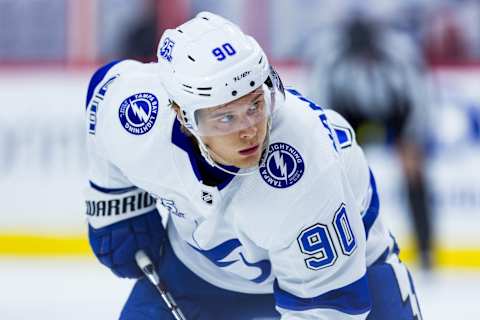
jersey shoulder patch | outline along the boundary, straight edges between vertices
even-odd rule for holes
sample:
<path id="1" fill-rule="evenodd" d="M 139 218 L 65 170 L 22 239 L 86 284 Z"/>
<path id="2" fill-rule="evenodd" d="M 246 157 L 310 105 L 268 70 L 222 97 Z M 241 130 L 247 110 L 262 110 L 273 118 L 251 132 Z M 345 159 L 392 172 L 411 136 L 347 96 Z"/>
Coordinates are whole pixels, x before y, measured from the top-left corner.
<path id="1" fill-rule="evenodd" d="M 161 163 L 168 152 L 171 141 L 172 124 L 175 116 L 169 105 L 169 98 L 156 73 L 154 66 L 139 62 L 117 67 L 118 77 L 109 88 L 104 100 L 99 103 L 97 113 L 96 134 L 89 139 L 89 149 L 96 153 L 102 158 L 107 159 L 121 170 L 127 176 L 147 177 L 152 175 L 152 166 L 144 165 L 155 159 Z"/>

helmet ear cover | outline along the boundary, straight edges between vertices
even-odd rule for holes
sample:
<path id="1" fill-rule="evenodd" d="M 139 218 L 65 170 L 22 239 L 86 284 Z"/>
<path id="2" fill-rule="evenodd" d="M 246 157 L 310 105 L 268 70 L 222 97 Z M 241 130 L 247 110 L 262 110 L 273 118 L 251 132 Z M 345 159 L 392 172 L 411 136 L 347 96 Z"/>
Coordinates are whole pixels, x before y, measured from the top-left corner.
<path id="1" fill-rule="evenodd" d="M 270 64 L 269 69 L 270 67 L 270 73 L 265 82 L 266 85 L 273 90 L 276 89 L 282 96 L 284 101 L 285 97 L 285 89 L 282 81 L 280 77 L 274 68 Z"/>

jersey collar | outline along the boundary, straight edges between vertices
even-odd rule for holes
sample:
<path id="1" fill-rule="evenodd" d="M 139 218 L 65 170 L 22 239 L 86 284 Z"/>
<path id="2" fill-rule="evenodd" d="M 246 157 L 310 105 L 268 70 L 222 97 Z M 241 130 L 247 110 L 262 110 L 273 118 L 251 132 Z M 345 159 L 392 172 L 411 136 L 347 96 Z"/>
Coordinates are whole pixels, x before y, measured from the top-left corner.
<path id="1" fill-rule="evenodd" d="M 221 190 L 229 184 L 235 176 L 227 173 L 213 166 L 209 165 L 194 145 L 191 139 L 181 131 L 181 124 L 176 118 L 173 123 L 172 134 L 172 143 L 187 153 L 194 173 L 198 180 L 203 183 L 205 181 L 217 181 L 216 187 Z M 239 168 L 232 166 L 221 166 L 230 171 L 237 172 Z"/>

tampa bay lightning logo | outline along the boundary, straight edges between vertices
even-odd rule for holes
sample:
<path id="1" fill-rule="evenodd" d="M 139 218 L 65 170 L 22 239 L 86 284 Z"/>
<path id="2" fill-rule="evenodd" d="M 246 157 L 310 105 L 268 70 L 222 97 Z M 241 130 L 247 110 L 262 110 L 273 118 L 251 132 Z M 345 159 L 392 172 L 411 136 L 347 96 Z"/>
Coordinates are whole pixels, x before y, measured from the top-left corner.
<path id="1" fill-rule="evenodd" d="M 286 188 L 291 186 L 300 180 L 303 175 L 305 169 L 304 160 L 298 151 L 288 144 L 279 142 L 280 143 L 274 143 L 270 145 L 265 163 L 260 168 L 260 173 L 264 181 L 271 186 L 277 188 Z"/>
<path id="2" fill-rule="evenodd" d="M 138 93 L 129 97 L 122 102 L 119 109 L 119 118 L 123 127 L 131 134 L 140 135 L 147 133 L 153 126 L 156 120 L 158 113 L 158 100 L 156 96 L 150 93 Z"/>
<path id="3" fill-rule="evenodd" d="M 171 39 L 167 37 L 164 41 L 162 45 L 159 49 L 159 56 L 160 56 L 170 62 L 172 61 L 172 53 L 175 42 L 171 40 Z"/>

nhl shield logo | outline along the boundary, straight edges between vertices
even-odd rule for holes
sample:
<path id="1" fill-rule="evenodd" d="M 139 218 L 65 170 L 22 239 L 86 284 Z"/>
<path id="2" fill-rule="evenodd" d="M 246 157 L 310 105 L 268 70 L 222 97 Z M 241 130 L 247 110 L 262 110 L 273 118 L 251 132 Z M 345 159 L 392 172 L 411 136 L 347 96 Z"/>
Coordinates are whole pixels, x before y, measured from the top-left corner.
<path id="1" fill-rule="evenodd" d="M 207 205 L 212 205 L 213 203 L 213 196 L 210 192 L 204 191 L 202 189 L 202 195 L 201 197 L 204 203 L 209 204 Z"/>
<path id="2" fill-rule="evenodd" d="M 259 168 L 260 174 L 265 182 L 271 186 L 277 188 L 286 188 L 292 186 L 301 179 L 305 170 L 304 160 L 298 151 L 290 145 L 281 142 L 279 143 L 270 144 L 265 163 Z"/>
<path id="3" fill-rule="evenodd" d="M 175 42 L 171 40 L 171 39 L 167 37 L 164 41 L 162 45 L 159 49 L 159 51 L 158 55 L 166 60 L 170 62 L 172 61 L 172 51 L 175 44 Z"/>
<path id="4" fill-rule="evenodd" d="M 129 97 L 122 102 L 119 109 L 119 118 L 122 125 L 130 134 L 141 135 L 147 133 L 153 126 L 157 117 L 158 111 L 158 100 L 155 95 L 148 93 L 138 93 Z"/>

